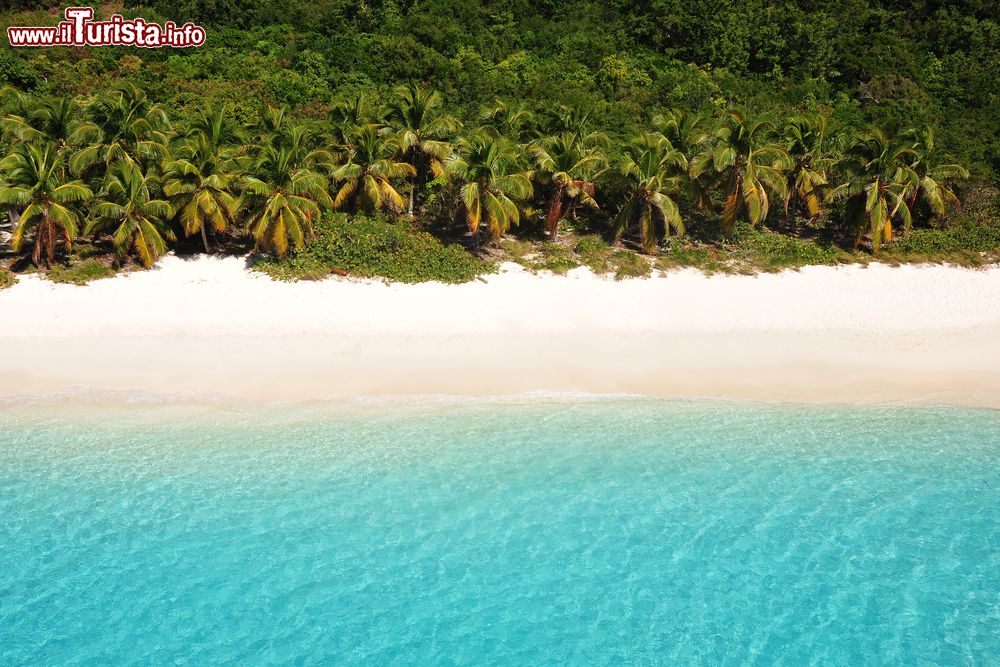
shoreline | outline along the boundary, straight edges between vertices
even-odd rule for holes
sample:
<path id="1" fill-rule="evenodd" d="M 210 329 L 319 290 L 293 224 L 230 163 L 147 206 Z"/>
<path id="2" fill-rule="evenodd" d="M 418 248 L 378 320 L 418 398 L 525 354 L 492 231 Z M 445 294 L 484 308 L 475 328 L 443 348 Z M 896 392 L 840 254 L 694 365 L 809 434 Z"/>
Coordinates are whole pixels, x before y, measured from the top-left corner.
<path id="1" fill-rule="evenodd" d="M 928 266 L 817 267 L 756 276 L 708 276 L 692 271 L 618 282 L 578 270 L 567 276 L 535 275 L 513 269 L 462 285 L 404 285 L 333 278 L 315 283 L 280 283 L 246 269 L 241 258 L 170 259 L 156 269 L 98 281 L 87 286 L 55 285 L 33 276 L 0 293 L 0 396 L 42 395 L 80 387 L 95 391 L 217 395 L 242 400 L 273 402 L 329 401 L 357 397 L 430 396 L 481 397 L 527 394 L 616 394 L 655 397 L 803 403 L 895 403 L 1000 408 L 1000 270 Z"/>

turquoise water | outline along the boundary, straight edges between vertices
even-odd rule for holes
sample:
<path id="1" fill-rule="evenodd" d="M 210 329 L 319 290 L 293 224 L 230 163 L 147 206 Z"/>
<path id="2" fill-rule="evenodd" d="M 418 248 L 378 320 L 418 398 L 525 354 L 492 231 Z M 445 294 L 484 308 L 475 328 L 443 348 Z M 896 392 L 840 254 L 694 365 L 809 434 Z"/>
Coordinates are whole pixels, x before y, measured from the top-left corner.
<path id="1" fill-rule="evenodd" d="M 517 400 L 275 407 L 163 404 L 69 406 L 9 403 L 0 406 L 0 665 L 122 664 L 643 664 L 930 664 L 981 665 L 1000 662 L 1000 412 L 927 408 L 815 407 L 639 400 Z"/>

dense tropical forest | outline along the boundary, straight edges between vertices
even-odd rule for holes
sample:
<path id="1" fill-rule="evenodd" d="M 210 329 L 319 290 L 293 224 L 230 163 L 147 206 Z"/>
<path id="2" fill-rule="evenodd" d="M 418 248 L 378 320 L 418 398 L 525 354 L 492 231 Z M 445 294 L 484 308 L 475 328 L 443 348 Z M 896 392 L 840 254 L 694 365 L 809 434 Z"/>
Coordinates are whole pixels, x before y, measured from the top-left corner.
<path id="1" fill-rule="evenodd" d="M 338 273 L 408 280 L 469 280 L 504 259 L 555 272 L 583 264 L 622 277 L 682 264 L 713 270 L 760 270 L 814 263 L 927 260 L 995 262 L 1000 244 L 997 179 L 1000 172 L 1000 2 L 809 2 L 545 1 L 149 0 L 99 5 L 98 18 L 119 13 L 152 21 L 197 21 L 209 31 L 205 46 L 185 50 L 102 48 L 0 49 L 0 286 L 13 282 L 13 273 L 43 269 L 53 278 L 81 282 L 129 266 L 150 266 L 167 251 L 252 253 L 259 268 L 281 278 L 309 278 Z M 18 0 L 0 14 L 0 27 L 56 24 L 62 8 L 49 0 Z"/>

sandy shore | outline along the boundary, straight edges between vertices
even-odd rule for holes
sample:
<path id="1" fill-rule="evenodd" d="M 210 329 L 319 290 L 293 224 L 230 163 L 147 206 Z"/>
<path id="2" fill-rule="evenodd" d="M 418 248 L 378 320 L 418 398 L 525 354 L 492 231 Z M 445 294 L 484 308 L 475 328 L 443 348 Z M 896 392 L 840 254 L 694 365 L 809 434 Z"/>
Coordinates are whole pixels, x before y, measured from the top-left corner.
<path id="1" fill-rule="evenodd" d="M 248 271 L 239 258 L 183 260 L 170 256 L 154 270 L 120 276 L 83 286 L 57 285 L 30 275 L 0 294 L 0 395 L 30 394 L 79 387 L 98 390 L 213 393 L 248 399 L 304 400 L 363 395 L 435 394 L 486 395 L 532 392 L 584 392 L 820 402 L 922 402 L 1000 407 L 1000 268 L 973 270 L 945 267 L 811 267 L 801 271 L 753 276 L 706 276 L 694 271 L 680 271 L 656 278 L 618 282 L 579 269 L 566 276 L 535 276 L 507 264 L 503 272 L 465 285 L 397 285 L 339 279 L 286 285 Z"/>

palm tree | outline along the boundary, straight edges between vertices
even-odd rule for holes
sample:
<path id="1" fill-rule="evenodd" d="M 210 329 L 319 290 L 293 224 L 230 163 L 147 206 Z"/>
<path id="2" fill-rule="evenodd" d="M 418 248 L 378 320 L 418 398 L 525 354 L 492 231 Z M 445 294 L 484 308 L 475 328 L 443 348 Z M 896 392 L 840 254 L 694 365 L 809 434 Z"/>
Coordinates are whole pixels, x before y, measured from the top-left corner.
<path id="1" fill-rule="evenodd" d="M 100 195 L 103 200 L 92 209 L 93 218 L 87 225 L 83 233 L 89 235 L 109 227 L 114 227 L 112 239 L 120 261 L 124 261 L 131 250 L 135 252 L 143 266 L 150 267 L 167 251 L 166 239 L 174 240 L 174 235 L 165 222 L 173 213 L 167 201 L 155 197 L 160 185 L 154 176 L 142 172 L 139 167 L 127 162 L 121 162 L 112 167 Z"/>
<path id="2" fill-rule="evenodd" d="M 588 132 L 592 110 L 568 105 L 560 105 L 554 109 L 548 109 L 538 122 L 538 134 L 547 135 L 569 132 L 584 135 Z"/>
<path id="3" fill-rule="evenodd" d="M 401 211 L 404 205 L 403 198 L 392 184 L 394 180 L 416 176 L 416 171 L 411 164 L 395 159 L 399 152 L 399 144 L 387 140 L 380 134 L 376 125 L 370 124 L 357 129 L 349 136 L 344 163 L 333 170 L 332 177 L 339 187 L 332 204 L 337 210 L 350 201 L 355 210 L 363 209 L 375 212 L 386 206 L 395 212 Z"/>
<path id="4" fill-rule="evenodd" d="M 938 219 L 944 218 L 948 207 L 957 207 L 961 204 L 947 181 L 969 178 L 969 173 L 962 165 L 950 162 L 950 156 L 944 153 L 936 146 L 933 129 L 927 126 L 922 131 L 910 131 L 913 151 L 911 166 L 919 178 L 919 186 L 912 190 L 906 204 L 913 214 L 919 195 Z"/>
<path id="5" fill-rule="evenodd" d="M 518 147 L 507 139 L 481 134 L 459 141 L 457 154 L 449 160 L 449 171 L 463 181 L 460 192 L 466 219 L 471 234 L 476 241 L 484 215 L 492 241 L 496 244 L 511 225 L 519 223 L 520 213 L 515 200 L 524 200 L 532 195 L 532 185 L 526 174 L 521 171 Z"/>
<path id="6" fill-rule="evenodd" d="M 96 165 L 103 164 L 106 169 L 116 162 L 122 161 L 145 167 L 154 161 L 162 158 L 167 152 L 168 134 L 170 127 L 166 112 L 157 104 L 153 104 L 142 90 L 130 83 L 123 83 L 117 91 L 97 97 L 86 111 L 87 121 L 80 124 L 72 136 L 72 142 L 83 147 L 69 160 L 73 173 L 79 174 Z"/>
<path id="7" fill-rule="evenodd" d="M 447 140 L 457 130 L 459 123 L 455 118 L 441 113 L 442 97 L 438 91 L 421 88 L 414 84 L 397 88 L 395 99 L 390 104 L 385 118 L 398 133 L 397 140 L 403 160 L 409 162 L 414 168 L 408 200 L 408 215 L 413 215 L 415 189 L 425 184 L 429 173 L 436 177 L 443 175 L 445 160 L 452 154 L 452 148 Z"/>
<path id="8" fill-rule="evenodd" d="M 890 140 L 881 131 L 875 130 L 858 139 L 848 150 L 843 163 L 849 174 L 847 181 L 830 191 L 828 198 L 846 199 L 845 219 L 856 229 L 855 250 L 859 246 L 866 227 L 870 230 L 874 252 L 878 253 L 883 242 L 891 242 L 894 234 L 893 221 L 899 221 L 907 231 L 913 222 L 906 200 L 909 194 L 919 187 L 920 178 L 910 165 L 916 154 L 910 145 Z"/>
<path id="9" fill-rule="evenodd" d="M 184 137 L 189 138 L 202 136 L 206 137 L 213 146 L 220 147 L 234 147 L 242 145 L 246 138 L 245 133 L 235 122 L 229 113 L 230 109 L 227 105 L 220 105 L 212 109 L 206 109 L 192 119 Z"/>
<path id="10" fill-rule="evenodd" d="M 711 137 L 711 130 L 704 116 L 694 113 L 675 108 L 671 108 L 664 112 L 655 115 L 652 120 L 653 128 L 667 138 L 673 147 L 683 153 L 689 160 L 694 157 Z"/>
<path id="11" fill-rule="evenodd" d="M 226 111 L 223 106 L 203 115 L 194 122 L 189 136 L 179 142 L 173 151 L 175 157 L 164 164 L 164 194 L 170 198 L 173 209 L 177 212 L 184 235 L 189 236 L 200 233 L 206 254 L 210 252 L 207 229 L 211 228 L 217 234 L 225 233 L 235 222 L 237 203 L 235 195 L 237 175 L 234 162 L 238 153 L 239 134 L 225 123 Z"/>
<path id="12" fill-rule="evenodd" d="M 358 127 L 371 124 L 378 124 L 367 98 L 364 94 L 360 94 L 355 97 L 337 102 L 332 108 L 329 114 L 329 121 L 333 125 L 335 144 L 346 145 L 350 137 Z"/>
<path id="13" fill-rule="evenodd" d="M 255 251 L 270 251 L 280 257 L 285 255 L 290 248 L 299 249 L 312 233 L 312 222 L 333 205 L 327 191 L 328 179 L 316 169 L 323 168 L 330 156 L 324 151 L 310 148 L 309 131 L 301 126 L 292 126 L 280 139 L 264 145 L 250 166 L 248 175 L 242 178 L 243 192 L 237 203 L 237 209 L 245 213 L 248 230 L 255 241 Z"/>
<path id="14" fill-rule="evenodd" d="M 73 131 L 78 123 L 77 119 L 78 107 L 67 97 L 43 100 L 40 104 L 25 95 L 11 93 L 9 97 L 11 107 L 15 107 L 16 113 L 11 113 L 0 119 L 0 126 L 8 145 L 27 142 L 42 145 L 49 143 L 53 144 L 57 153 L 62 154 L 68 145 Z M 19 214 L 15 209 L 7 212 L 12 223 L 17 224 Z M 60 169 L 65 172 L 66 168 L 65 163 L 61 163 Z M 65 177 L 65 173 L 60 173 L 59 178 Z"/>
<path id="15" fill-rule="evenodd" d="M 529 149 L 536 163 L 539 180 L 549 183 L 551 188 L 546 221 L 546 226 L 550 239 L 556 239 L 559 223 L 565 216 L 563 205 L 566 196 L 594 209 L 598 208 L 594 195 L 595 191 L 593 181 L 599 169 L 607 160 L 596 144 L 605 142 L 603 135 L 593 134 L 581 137 L 578 133 L 564 132 L 541 140 L 533 144 Z"/>
<path id="16" fill-rule="evenodd" d="M 265 105 L 261 109 L 259 121 L 256 126 L 256 130 L 251 137 L 251 144 L 259 150 L 265 145 L 276 145 L 285 141 L 290 128 L 294 125 L 288 117 L 288 106 L 276 107 Z"/>
<path id="17" fill-rule="evenodd" d="M 12 220 L 16 220 L 11 240 L 12 249 L 19 251 L 28 236 L 33 236 L 32 262 L 38 267 L 43 260 L 48 268 L 54 260 L 58 242 L 61 238 L 67 250 L 72 249 L 72 242 L 77 234 L 80 217 L 78 205 L 92 197 L 92 191 L 79 180 L 66 181 L 64 161 L 54 144 L 18 144 L 0 163 L 0 172 L 5 175 L 7 185 L 0 187 L 0 205 L 13 209 Z"/>
<path id="18" fill-rule="evenodd" d="M 725 118 L 714 134 L 715 145 L 703 152 L 691 162 L 691 176 L 696 179 L 705 174 L 711 174 L 715 184 L 725 187 L 725 201 L 722 214 L 723 231 L 731 235 L 736 218 L 744 211 L 751 226 L 766 220 L 770 204 L 769 193 L 784 199 L 787 188 L 781 171 L 788 161 L 787 150 L 771 142 L 770 135 L 774 126 L 768 121 L 749 121 L 741 112 L 733 111 Z"/>
<path id="19" fill-rule="evenodd" d="M 20 140 L 12 130 L 16 127 L 16 123 L 12 127 L 10 119 L 23 120 L 30 116 L 33 106 L 33 101 L 29 96 L 10 85 L 2 85 L 0 89 L 0 148 L 5 156 L 9 147 Z"/>
<path id="20" fill-rule="evenodd" d="M 32 107 L 25 115 L 9 114 L 0 121 L 4 132 L 20 142 L 29 142 L 38 143 L 51 142 L 55 144 L 58 151 L 62 151 L 63 147 L 68 144 L 77 124 L 78 107 L 70 98 L 64 97 L 46 100 Z"/>
<path id="21" fill-rule="evenodd" d="M 534 116 L 531 112 L 526 110 L 523 104 L 514 105 L 504 101 L 498 101 L 495 105 L 483 110 L 480 116 L 480 126 L 483 131 L 495 137 L 507 137 L 517 141 L 524 141 L 534 120 Z"/>
<path id="22" fill-rule="evenodd" d="M 674 108 L 653 116 L 652 123 L 655 130 L 667 138 L 675 149 L 681 152 L 688 161 L 688 178 L 683 180 L 682 188 L 688 192 L 696 207 L 705 210 L 711 210 L 710 184 L 705 177 L 694 177 L 691 172 L 692 160 L 701 152 L 712 137 L 711 127 L 704 116 Z"/>
<path id="23" fill-rule="evenodd" d="M 637 218 L 640 223 L 643 247 L 647 253 L 655 253 L 657 244 L 656 221 L 657 216 L 662 220 L 666 236 L 669 237 L 672 229 L 680 236 L 686 232 L 675 198 L 679 192 L 689 165 L 684 155 L 672 145 L 666 137 L 658 133 L 648 133 L 636 138 L 626 149 L 618 166 L 619 173 L 629 184 L 631 191 L 628 198 L 612 223 L 616 239 L 620 238 L 631 221 Z"/>
<path id="24" fill-rule="evenodd" d="M 801 207 L 810 219 L 822 214 L 822 202 L 829 187 L 828 174 L 836 162 L 833 152 L 828 145 L 827 136 L 827 119 L 824 115 L 814 119 L 803 116 L 797 116 L 788 121 L 784 131 L 785 146 L 789 157 L 789 168 L 786 174 L 785 216 L 795 216 Z"/>
<path id="25" fill-rule="evenodd" d="M 7 113 L 22 113 L 24 107 L 28 99 L 26 95 L 12 85 L 4 85 L 0 87 L 0 111 Z"/>

